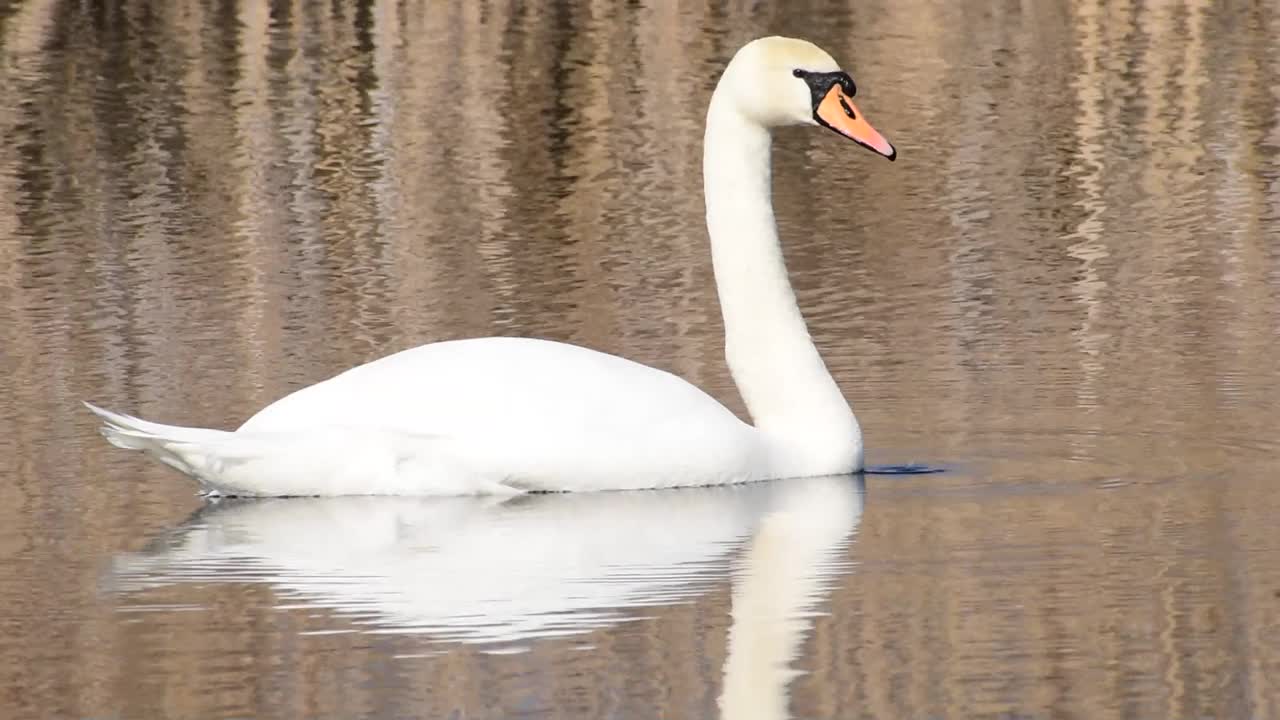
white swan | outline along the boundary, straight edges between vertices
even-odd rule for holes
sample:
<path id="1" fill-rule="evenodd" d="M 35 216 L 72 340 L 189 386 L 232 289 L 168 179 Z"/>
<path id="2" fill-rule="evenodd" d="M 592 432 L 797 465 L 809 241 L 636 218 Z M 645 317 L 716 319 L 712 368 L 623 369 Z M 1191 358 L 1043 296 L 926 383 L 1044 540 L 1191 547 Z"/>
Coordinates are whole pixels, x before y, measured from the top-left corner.
<path id="1" fill-rule="evenodd" d="M 861 428 L 810 339 L 784 266 L 771 203 L 770 127 L 821 124 L 892 160 L 897 152 L 853 106 L 854 83 L 826 52 L 805 41 L 770 36 L 745 45 L 728 64 L 710 100 L 704 142 L 704 191 L 713 262 L 726 333 L 725 358 L 756 426 L 746 424 L 704 392 L 676 376 L 622 358 L 566 344 L 532 339 L 486 338 L 429 344 L 382 358 L 296 392 L 264 408 L 234 432 L 161 425 L 89 406 L 104 421 L 103 434 L 116 446 L 142 450 L 199 481 L 207 492 L 251 496 L 371 494 L 466 494 L 656 488 L 849 473 L 863 468 Z"/>

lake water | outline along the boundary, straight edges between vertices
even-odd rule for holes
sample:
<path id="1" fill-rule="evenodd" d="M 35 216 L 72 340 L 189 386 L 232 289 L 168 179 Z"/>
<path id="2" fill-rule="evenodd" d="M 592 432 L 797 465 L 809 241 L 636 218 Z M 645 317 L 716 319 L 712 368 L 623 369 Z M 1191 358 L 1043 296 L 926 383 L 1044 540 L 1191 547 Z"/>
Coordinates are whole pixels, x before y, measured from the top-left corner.
<path id="1" fill-rule="evenodd" d="M 0 718 L 302 717 L 439 718 L 1263 718 L 1280 716 L 1280 46 L 1280 6 L 1270 2 L 881 0 L 853 3 L 166 2 L 76 3 L 33 0 L 0 8 Z M 700 197 L 701 122 L 718 70 L 743 41 L 768 32 L 808 37 L 831 51 L 858 79 L 860 106 L 901 152 L 893 165 L 821 131 L 780 132 L 775 157 L 776 203 L 790 268 L 815 339 L 864 425 L 870 463 L 924 462 L 949 469 L 942 475 L 824 479 L 666 492 L 448 500 L 361 498 L 204 504 L 186 477 L 102 442 L 81 399 L 175 423 L 233 428 L 267 402 L 352 365 L 423 342 L 476 335 L 530 335 L 574 341 L 677 372 L 742 412 L 724 362 Z"/>

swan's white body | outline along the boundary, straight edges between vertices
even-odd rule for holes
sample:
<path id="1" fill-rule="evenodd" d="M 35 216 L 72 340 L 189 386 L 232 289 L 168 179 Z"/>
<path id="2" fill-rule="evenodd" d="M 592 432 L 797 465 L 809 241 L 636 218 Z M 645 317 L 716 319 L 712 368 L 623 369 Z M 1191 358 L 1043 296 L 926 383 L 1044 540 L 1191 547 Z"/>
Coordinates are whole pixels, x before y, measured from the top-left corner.
<path id="1" fill-rule="evenodd" d="M 189 438 L 162 427 L 138 427 L 143 435 L 118 434 L 117 441 L 151 444 L 153 436 L 166 438 L 153 452 L 222 494 L 244 495 L 461 494 L 649 488 L 685 484 L 720 484 L 768 477 L 768 459 L 757 432 L 700 390 L 674 376 L 621 358 L 566 344 L 518 338 L 484 338 L 426 345 L 383 358 L 296 392 L 263 409 L 234 433 L 188 429 Z M 107 415 L 107 422 L 119 427 L 137 426 L 139 421 Z"/>
<path id="2" fill-rule="evenodd" d="M 862 439 L 858 423 L 810 339 L 787 276 L 771 205 L 770 126 L 817 123 L 810 114 L 810 86 L 792 69 L 832 76 L 839 69 L 827 53 L 804 41 L 768 38 L 745 45 L 726 69 L 710 102 L 703 149 L 708 231 L 726 332 L 726 359 L 756 425 L 748 425 L 701 390 L 674 375 L 618 357 L 570 345 L 532 339 L 486 338 L 426 345 L 371 362 L 286 397 L 259 412 L 235 432 L 160 425 L 90 407 L 105 421 L 104 434 L 117 446 L 143 450 L 200 481 L 208 492 L 237 495 L 468 494 L 656 488 L 850 473 L 863 467 Z"/>

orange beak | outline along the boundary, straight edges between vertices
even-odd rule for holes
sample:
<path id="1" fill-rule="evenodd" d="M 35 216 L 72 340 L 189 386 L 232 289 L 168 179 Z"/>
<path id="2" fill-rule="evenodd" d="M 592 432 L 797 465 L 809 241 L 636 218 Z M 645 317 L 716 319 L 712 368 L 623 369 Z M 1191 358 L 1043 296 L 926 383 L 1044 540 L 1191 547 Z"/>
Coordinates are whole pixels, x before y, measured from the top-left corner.
<path id="1" fill-rule="evenodd" d="M 868 123 L 838 82 L 832 86 L 815 110 L 815 117 L 822 124 L 892 161 L 896 158 L 896 148 Z"/>

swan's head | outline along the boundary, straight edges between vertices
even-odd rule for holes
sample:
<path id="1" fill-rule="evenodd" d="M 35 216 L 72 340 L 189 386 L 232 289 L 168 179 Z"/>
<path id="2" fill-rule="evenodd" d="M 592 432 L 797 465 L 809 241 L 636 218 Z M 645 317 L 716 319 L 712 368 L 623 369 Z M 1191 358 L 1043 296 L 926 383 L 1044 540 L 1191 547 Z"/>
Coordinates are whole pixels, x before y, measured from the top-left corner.
<path id="1" fill-rule="evenodd" d="M 807 41 L 781 37 L 767 37 L 752 41 L 738 51 L 726 69 L 717 89 L 717 95 L 724 93 L 742 115 L 766 128 L 796 125 L 816 125 L 828 128 L 891 160 L 896 159 L 896 149 L 871 126 L 852 101 L 857 88 L 848 73 L 844 72 L 827 52 Z"/>

